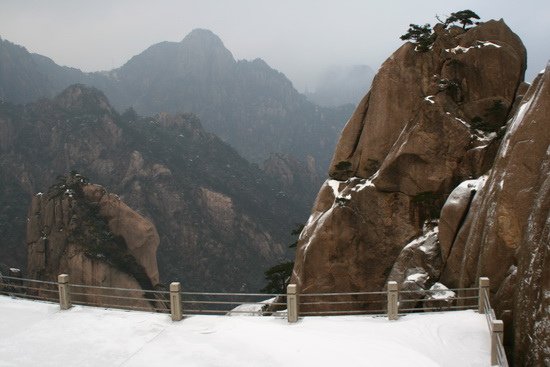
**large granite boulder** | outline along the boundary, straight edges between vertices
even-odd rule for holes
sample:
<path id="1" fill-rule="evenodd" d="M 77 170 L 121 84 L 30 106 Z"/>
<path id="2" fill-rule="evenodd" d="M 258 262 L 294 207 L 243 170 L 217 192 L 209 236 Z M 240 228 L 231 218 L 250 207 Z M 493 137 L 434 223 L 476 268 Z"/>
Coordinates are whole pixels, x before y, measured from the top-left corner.
<path id="1" fill-rule="evenodd" d="M 465 31 L 455 29 L 447 30 L 435 26 L 437 38 L 430 52 L 417 52 L 412 44 L 408 43 L 399 48 L 382 66 L 375 77 L 370 91 L 357 108 L 342 133 L 334 154 L 329 173 L 332 178 L 343 179 L 353 176 L 365 178 L 372 176 L 388 158 L 389 152 L 394 151 L 392 161 L 402 158 L 396 153 L 401 147 L 397 142 L 406 126 L 431 105 L 439 106 L 438 116 L 431 116 L 432 121 L 445 120 L 447 116 L 467 123 L 483 121 L 487 125 L 503 125 L 508 111 L 514 100 L 518 85 L 522 82 L 526 63 L 526 51 L 520 39 L 501 20 L 487 22 Z M 341 161 L 351 164 L 343 169 Z M 444 144 L 440 144 L 438 149 L 445 149 Z M 419 164 L 424 163 L 421 158 Z"/>
<path id="2" fill-rule="evenodd" d="M 473 198 L 478 189 L 479 183 L 483 184 L 485 179 L 481 178 L 477 180 L 466 180 L 456 187 L 451 193 L 447 199 L 441 211 L 439 225 L 439 241 L 441 248 L 443 261 L 446 261 L 448 257 L 455 239 L 464 221 L 470 207 Z"/>
<path id="3" fill-rule="evenodd" d="M 64 184 L 46 194 L 40 193 L 34 196 L 29 212 L 29 218 L 27 226 L 27 243 L 28 257 L 27 272 L 30 278 L 56 282 L 58 274 L 69 273 L 72 284 L 137 289 L 133 292 L 121 295 L 131 297 L 143 297 L 144 301 L 134 300 L 108 300 L 97 297 L 98 290 L 91 291 L 87 288 L 77 289 L 78 293 L 84 293 L 77 299 L 87 302 L 96 302 L 143 307 L 153 307 L 145 298 L 140 289 L 153 289 L 159 285 L 159 274 L 157 264 L 156 253 L 159 243 L 159 237 L 153 224 L 123 203 L 116 195 L 107 193 L 103 186 L 81 183 L 74 186 Z M 65 182 L 80 175 L 71 174 Z"/>
<path id="4" fill-rule="evenodd" d="M 435 284 L 439 278 L 442 266 L 441 251 L 438 239 L 439 228 L 433 223 L 428 223 L 425 227 L 421 236 L 414 239 L 404 247 L 395 261 L 388 277 L 388 281 L 397 281 L 399 289 L 407 291 L 399 294 L 400 307 L 405 309 L 426 306 L 426 301 L 417 301 L 426 297 L 436 299 L 440 294 L 439 290 L 432 294 L 424 291 L 431 289 L 434 286 L 439 287 Z M 432 305 L 437 301 L 430 301 Z"/>
<path id="5" fill-rule="evenodd" d="M 401 193 L 380 193 L 371 182 L 364 179 L 353 178 L 343 182 L 329 179 L 322 187 L 314 207 L 313 212 L 299 238 L 292 281 L 298 284 L 302 293 L 343 292 L 382 289 L 395 259 L 407 241 L 419 233 L 417 226 L 409 222 L 413 211 L 410 198 Z M 394 223 L 402 223 L 397 228 Z M 304 307 L 304 310 L 315 307 Z"/>
<path id="6" fill-rule="evenodd" d="M 383 288 L 398 257 L 409 242 L 421 234 L 425 221 L 437 218 L 446 198 L 458 183 L 485 173 L 494 159 L 500 138 L 496 132 L 506 123 L 506 117 L 515 99 L 515 93 L 523 78 L 525 67 L 525 49 L 517 36 L 501 21 L 489 21 L 468 30 L 435 26 L 436 40 L 429 52 L 418 52 L 410 42 L 402 46 L 383 64 L 374 80 L 370 91 L 361 102 L 344 129 L 336 149 L 329 172 L 330 177 L 321 188 L 311 215 L 300 237 L 292 280 L 300 285 L 301 293 L 379 290 Z M 405 262 L 407 255 L 402 253 L 401 274 L 417 266 Z M 448 238 L 442 250 L 444 258 L 449 255 Z M 458 219 L 448 225 L 456 227 Z"/>
<path id="7" fill-rule="evenodd" d="M 84 190 L 85 198 L 98 205 L 100 215 L 106 219 L 110 230 L 116 236 L 121 236 L 126 244 L 129 252 L 144 269 L 150 279 L 153 285 L 160 283 L 159 273 L 157 265 L 156 254 L 159 243 L 159 236 L 155 227 L 151 222 L 133 210 L 122 201 L 116 194 L 108 193 L 102 186 L 96 185 L 85 185 Z"/>

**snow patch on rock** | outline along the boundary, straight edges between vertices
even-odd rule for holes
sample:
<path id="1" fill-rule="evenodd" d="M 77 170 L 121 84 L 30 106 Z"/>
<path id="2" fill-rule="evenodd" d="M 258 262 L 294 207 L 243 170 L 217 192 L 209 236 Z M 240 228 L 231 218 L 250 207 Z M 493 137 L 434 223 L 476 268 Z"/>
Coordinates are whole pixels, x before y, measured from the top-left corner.
<path id="1" fill-rule="evenodd" d="M 425 283 L 429 277 L 427 273 L 423 272 L 418 272 L 407 276 L 406 281 L 411 281 L 416 283 L 418 282 Z"/>
<path id="2" fill-rule="evenodd" d="M 519 125 L 523 120 L 527 111 L 528 111 L 534 101 L 535 102 L 539 94 L 531 96 L 526 102 L 521 105 L 512 120 L 504 139 L 501 149 L 500 154 L 503 158 L 507 153 L 509 149 L 510 140 L 519 126 Z"/>
<path id="3" fill-rule="evenodd" d="M 415 238 L 406 245 L 405 248 L 409 248 L 425 242 L 427 238 L 435 234 L 438 234 L 439 230 L 437 226 L 433 228 L 428 230 L 420 236 Z M 425 248 L 421 250 L 425 253 Z"/>
<path id="4" fill-rule="evenodd" d="M 340 193 L 339 188 L 342 181 L 334 180 L 335 179 L 330 179 L 328 180 L 327 181 L 327 185 L 331 187 L 332 188 L 334 197 L 336 198 L 338 197 Z"/>
<path id="5" fill-rule="evenodd" d="M 455 292 L 450 290 L 444 285 L 442 283 L 436 282 L 430 289 L 430 293 L 428 297 L 428 298 L 432 299 L 439 300 L 454 298 L 457 294 Z"/>
<path id="6" fill-rule="evenodd" d="M 436 103 L 435 102 L 433 99 L 434 96 L 433 95 L 429 95 L 425 97 L 424 100 L 430 102 L 432 104 Z"/>
<path id="7" fill-rule="evenodd" d="M 309 229 L 311 226 L 315 226 L 315 227 L 309 238 L 307 242 L 304 246 L 304 258 L 307 254 L 307 252 L 312 242 L 316 237 L 320 228 L 323 228 L 324 222 L 327 218 L 331 215 L 334 208 L 334 204 L 330 209 L 325 212 L 321 213 L 321 215 L 314 221 L 307 226 L 306 225 L 302 231 L 302 233 L 309 233 Z"/>
<path id="8" fill-rule="evenodd" d="M 472 49 L 479 49 L 481 48 L 490 46 L 491 47 L 500 48 L 501 46 L 497 44 L 493 43 L 489 41 L 481 41 L 477 40 L 475 44 L 469 47 L 457 46 L 453 48 L 449 49 L 445 49 L 445 51 L 453 54 L 457 54 L 466 53 Z"/>
<path id="9" fill-rule="evenodd" d="M 469 124 L 465 121 L 462 119 L 458 117 L 455 117 L 455 121 L 456 120 L 460 122 L 467 127 L 470 128 L 470 124 Z"/>
<path id="10" fill-rule="evenodd" d="M 375 187 L 374 183 L 369 179 L 362 179 L 356 178 L 360 181 L 350 190 L 354 192 L 359 192 L 361 191 L 367 187 L 372 186 L 370 187 Z"/>

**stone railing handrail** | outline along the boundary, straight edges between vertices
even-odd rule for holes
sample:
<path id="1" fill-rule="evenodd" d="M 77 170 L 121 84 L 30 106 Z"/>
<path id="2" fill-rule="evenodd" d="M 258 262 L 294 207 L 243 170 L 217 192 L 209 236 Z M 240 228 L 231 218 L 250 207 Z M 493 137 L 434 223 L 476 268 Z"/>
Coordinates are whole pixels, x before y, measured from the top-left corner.
<path id="1" fill-rule="evenodd" d="M 322 315 L 344 315 L 357 314 L 385 315 L 391 320 L 396 320 L 399 316 L 409 312 L 423 311 L 427 312 L 471 309 L 477 307 L 479 313 L 485 314 L 491 334 L 491 364 L 504 367 L 508 366 L 502 341 L 503 335 L 503 325 L 501 320 L 497 320 L 489 302 L 489 278 L 480 278 L 478 288 L 450 288 L 442 291 L 458 292 L 459 296 L 445 297 L 443 300 L 462 304 L 454 305 L 413 307 L 404 305 L 414 302 L 413 306 L 421 302 L 438 301 L 438 299 L 419 298 L 423 295 L 433 295 L 443 290 L 399 290 L 397 282 L 387 282 L 387 291 L 337 292 L 309 293 L 300 294 L 295 284 L 288 285 L 286 294 L 270 293 L 190 292 L 182 291 L 180 283 L 176 282 L 171 283 L 169 291 L 71 284 L 67 274 L 60 274 L 57 282 L 6 276 L 0 275 L 0 294 L 48 301 L 59 302 L 61 309 L 68 309 L 74 304 L 90 306 L 120 308 L 133 310 L 152 311 L 171 314 L 172 321 L 180 321 L 184 316 L 200 314 L 222 314 L 273 315 L 286 316 L 289 323 L 297 322 L 300 317 Z M 259 311 L 233 309 L 228 311 L 226 306 L 237 306 L 243 304 L 253 304 L 259 306 Z M 266 310 L 268 306 L 282 308 L 286 307 L 286 311 L 279 312 Z M 131 305 L 128 301 L 149 302 L 146 306 Z M 354 305 L 360 308 L 372 304 L 380 305 L 371 309 L 353 309 Z M 325 309 L 300 311 L 300 307 L 320 307 Z M 356 299 L 361 296 L 375 297 L 373 299 Z M 341 297 L 356 298 L 342 301 Z M 410 294 L 416 298 L 405 298 Z M 264 300 L 271 296 L 274 300 Z M 477 293 L 468 295 L 468 291 Z M 90 301 L 86 297 L 95 299 Z"/>
<path id="2" fill-rule="evenodd" d="M 503 343 L 503 336 L 504 326 L 501 320 L 496 319 L 495 312 L 491 307 L 489 293 L 490 282 L 488 277 L 481 277 L 479 280 L 479 297 L 478 312 L 485 314 L 488 325 L 491 335 L 491 366 L 508 367 L 508 363 Z"/>
<path id="3" fill-rule="evenodd" d="M 381 314 L 390 313 L 398 315 L 408 311 L 441 311 L 457 309 L 471 309 L 474 305 L 468 304 L 453 306 L 429 307 L 415 308 L 401 306 L 411 302 L 424 302 L 430 300 L 422 298 L 399 299 L 400 296 L 413 293 L 417 295 L 426 295 L 438 292 L 437 290 L 397 290 L 397 283 L 388 282 L 388 291 L 338 292 L 308 293 L 300 294 L 294 284 L 288 287 L 295 289 L 295 293 L 256 293 L 224 292 L 200 292 L 178 291 L 181 303 L 185 305 L 211 305 L 224 306 L 247 304 L 252 304 L 270 306 L 287 306 L 286 302 L 276 301 L 295 295 L 297 300 L 296 307 L 303 306 L 336 306 L 330 310 L 301 312 L 298 316 L 330 314 Z M 56 282 L 5 276 L 0 276 L 0 293 L 26 298 L 41 299 L 57 302 L 62 293 L 67 293 L 67 298 L 72 303 L 103 307 L 134 308 L 140 308 L 127 305 L 122 306 L 110 304 L 106 302 L 89 302 L 76 300 L 75 298 L 88 296 L 107 300 L 112 299 L 141 301 L 149 299 L 156 301 L 151 296 L 156 296 L 158 301 L 168 301 L 169 295 L 175 291 L 149 290 L 76 284 L 69 283 L 68 275 L 62 274 Z M 215 313 L 224 314 L 228 312 L 235 313 L 241 312 L 250 314 L 251 311 L 192 309 L 182 309 L 188 313 Z M 376 303 L 380 305 L 378 309 L 354 310 L 338 309 L 339 305 L 364 305 Z M 346 297 L 354 297 L 367 296 L 375 296 L 379 299 L 361 300 L 331 300 L 332 297 Z M 464 296 L 448 297 L 444 300 L 453 301 L 478 300 L 478 295 L 473 296 Z M 445 291 L 477 291 L 477 288 L 453 288 Z M 39 296 L 37 292 L 48 292 L 55 293 L 56 298 Z M 123 292 L 144 294 L 142 296 L 127 296 Z M 7 279 L 8 283 L 3 284 L 1 279 Z M 271 296 L 275 301 L 264 300 Z M 166 309 L 152 309 L 158 311 L 166 311 Z M 267 310 L 257 314 L 268 314 Z M 105 291 L 114 292 L 106 295 Z M 261 297 L 262 300 L 252 299 Z M 43 284 L 39 288 L 36 284 Z M 209 299 L 198 299 L 201 297 Z M 25 292 L 26 290 L 35 292 Z"/>

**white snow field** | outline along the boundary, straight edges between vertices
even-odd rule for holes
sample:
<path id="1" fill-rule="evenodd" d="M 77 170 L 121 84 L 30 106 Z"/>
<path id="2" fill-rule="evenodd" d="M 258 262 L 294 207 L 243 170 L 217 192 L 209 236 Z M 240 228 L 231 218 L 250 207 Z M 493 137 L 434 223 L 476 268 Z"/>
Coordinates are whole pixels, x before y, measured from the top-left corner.
<path id="1" fill-rule="evenodd" d="M 414 314 L 403 316 L 395 322 L 382 317 L 352 316 L 306 317 L 294 325 L 279 317 L 228 316 L 192 316 L 178 322 L 171 322 L 169 315 L 78 306 L 62 312 L 56 304 L 0 296 L 0 366 L 201 366 L 277 366 L 462 366 L 490 366 L 490 337 L 484 316 L 472 311 Z"/>

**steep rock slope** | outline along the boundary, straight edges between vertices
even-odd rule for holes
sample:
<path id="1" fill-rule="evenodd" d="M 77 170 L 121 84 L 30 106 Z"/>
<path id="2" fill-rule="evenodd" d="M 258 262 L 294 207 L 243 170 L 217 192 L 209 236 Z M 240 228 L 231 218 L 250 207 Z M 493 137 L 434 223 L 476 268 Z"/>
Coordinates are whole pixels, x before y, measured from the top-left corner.
<path id="1" fill-rule="evenodd" d="M 372 89 L 362 101 L 344 129 L 334 155 L 329 173 L 331 177 L 321 189 L 309 220 L 300 238 L 292 280 L 299 284 L 302 292 L 366 290 L 382 289 L 400 252 L 409 242 L 421 234 L 426 220 L 437 218 L 446 197 L 459 182 L 471 177 L 478 177 L 490 167 L 500 139 L 497 133 L 505 122 L 524 74 L 526 55 L 521 40 L 501 21 L 490 21 L 465 31 L 457 27 L 446 28 L 435 26 L 436 40 L 429 52 L 417 52 L 411 43 L 403 45 L 383 64 L 373 82 Z"/>
<path id="2" fill-rule="evenodd" d="M 77 69 L 73 68 L 60 66 L 47 57 L 37 54 L 31 54 L 23 47 L 0 38 L 0 99 L 14 103 L 25 103 L 46 97 L 53 97 L 71 84 L 77 82 L 83 82 L 89 80 L 90 76 Z"/>
<path id="3" fill-rule="evenodd" d="M 261 168 L 267 175 L 280 184 L 283 190 L 280 195 L 288 196 L 293 200 L 297 202 L 302 202 L 304 197 L 314 198 L 317 192 L 318 187 L 322 186 L 323 180 L 317 172 L 313 157 L 304 163 L 287 154 L 272 154 L 263 163 Z"/>
<path id="4" fill-rule="evenodd" d="M 550 70 L 548 66 L 543 74 L 539 75 L 526 93 L 509 125 L 493 167 L 487 177 L 480 182 L 472 198 L 468 197 L 471 203 L 462 223 L 453 227 L 457 237 L 451 244 L 448 260 L 443 268 L 442 281 L 453 287 L 467 287 L 474 286 L 478 277 L 487 275 L 491 280 L 491 299 L 498 317 L 503 319 L 507 326 L 507 343 L 514 346 L 514 357 L 517 365 L 542 365 L 550 360 L 550 316 L 548 312 L 550 283 L 549 251 L 550 235 L 549 229 L 550 207 L 549 185 L 550 169 Z"/>
<path id="5" fill-rule="evenodd" d="M 38 70 L 30 57 L 28 57 L 28 52 L 22 47 L 0 38 L 0 63 L 1 67 L 0 78 L 0 98 L 6 100 L 10 100 L 16 103 L 25 102 L 27 98 L 34 99 L 47 95 L 51 95 L 53 91 L 46 76 Z M 17 68 L 17 73 L 11 72 Z"/>
<path id="6" fill-rule="evenodd" d="M 115 194 L 108 194 L 102 186 L 86 184 L 79 174 L 72 174 L 63 178 L 46 194 L 40 193 L 34 196 L 29 211 L 29 220 L 27 224 L 27 250 L 28 254 L 27 275 L 33 279 L 56 281 L 58 274 L 69 273 L 72 284 L 77 284 L 138 289 L 153 289 L 159 285 L 160 280 L 156 256 L 159 243 L 159 237 L 154 225 L 127 206 Z M 111 300 L 107 303 L 128 304 L 146 308 L 152 306 L 138 290 L 131 295 L 144 301 Z M 98 299 L 89 288 L 82 288 L 77 291 L 84 294 L 77 296 L 75 300 L 104 303 L 105 299 Z"/>
<path id="7" fill-rule="evenodd" d="M 9 219 L 1 225 L 3 233 L 8 233 L 10 242 L 2 244 L 2 258 L 13 257 L 11 253 L 24 251 L 23 233 L 26 220 L 26 210 L 32 194 L 50 186 L 56 175 L 75 169 L 90 179 L 118 193 L 127 204 L 153 222 L 160 236 L 159 265 L 164 282 L 180 279 L 187 289 L 238 290 L 256 290 L 262 287 L 263 270 L 285 257 L 285 246 L 290 230 L 305 209 L 285 196 L 276 195 L 284 190 L 259 169 L 242 158 L 231 148 L 213 135 L 204 132 L 196 116 L 161 114 L 154 118 L 141 118 L 131 111 L 118 115 L 101 92 L 76 84 L 51 101 L 45 100 L 22 107 L 3 102 L 0 106 L 0 129 L 3 133 L 0 148 L 0 177 L 12 184 L 1 187 L 0 198 L 13 204 L 0 208 L 3 217 Z"/>

